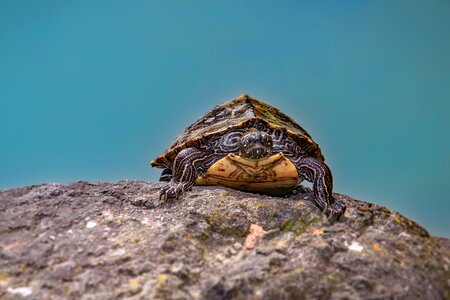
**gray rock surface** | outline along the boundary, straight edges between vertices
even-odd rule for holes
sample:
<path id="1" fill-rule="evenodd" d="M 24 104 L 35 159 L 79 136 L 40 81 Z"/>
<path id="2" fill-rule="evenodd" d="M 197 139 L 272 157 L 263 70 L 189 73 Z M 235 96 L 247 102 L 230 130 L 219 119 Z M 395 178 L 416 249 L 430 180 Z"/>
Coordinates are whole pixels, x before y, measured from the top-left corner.
<path id="1" fill-rule="evenodd" d="M 51 184 L 31 186 L 0 192 L 0 299 L 30 298 L 35 299 L 108 299 L 120 298 L 143 299 L 444 299 L 450 299 L 450 244 L 448 239 L 430 237 L 426 230 L 396 212 L 342 195 L 334 194 L 348 205 L 346 215 L 336 224 L 328 224 L 311 200 L 312 194 L 307 192 L 284 199 L 245 193 L 221 187 L 194 187 L 185 199 L 171 204 L 158 203 L 157 193 L 162 184 L 133 181 L 121 181 L 115 184 L 78 182 L 69 185 Z"/>

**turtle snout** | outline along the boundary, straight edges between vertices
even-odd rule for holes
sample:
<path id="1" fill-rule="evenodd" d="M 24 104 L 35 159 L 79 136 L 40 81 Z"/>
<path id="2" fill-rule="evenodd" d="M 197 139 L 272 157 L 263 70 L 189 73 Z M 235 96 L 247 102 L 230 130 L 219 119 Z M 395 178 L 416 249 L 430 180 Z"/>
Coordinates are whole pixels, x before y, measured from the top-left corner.
<path id="1" fill-rule="evenodd" d="M 252 159 L 259 159 L 267 156 L 271 153 L 272 147 L 273 142 L 271 136 L 266 133 L 259 131 L 251 131 L 243 136 L 241 140 L 241 156 Z"/>
<path id="2" fill-rule="evenodd" d="M 266 148 L 268 147 L 260 146 L 262 147 L 254 147 L 254 148 L 250 150 L 250 158 L 259 159 L 265 157 L 269 154 L 270 149 Z"/>

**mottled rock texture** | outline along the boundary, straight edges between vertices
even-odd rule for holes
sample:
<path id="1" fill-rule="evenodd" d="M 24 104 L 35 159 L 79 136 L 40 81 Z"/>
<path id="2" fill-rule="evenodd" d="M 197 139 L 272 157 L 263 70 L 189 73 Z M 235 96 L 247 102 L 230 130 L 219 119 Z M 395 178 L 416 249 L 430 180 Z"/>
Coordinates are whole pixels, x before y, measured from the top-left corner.
<path id="1" fill-rule="evenodd" d="M 19 188 L 0 192 L 0 299 L 15 299 L 25 297 L 36 299 L 109 299 L 120 298 L 143 299 L 440 299 L 450 298 L 450 248 L 448 239 L 430 237 L 426 230 L 399 214 L 382 207 L 353 199 L 347 196 L 334 194 L 348 206 L 345 216 L 335 224 L 328 224 L 311 200 L 312 194 L 307 191 L 285 199 L 246 193 L 220 187 L 194 187 L 184 200 L 162 205 L 157 199 L 157 193 L 162 184 L 133 181 L 122 181 L 115 184 L 78 182 L 69 185 L 49 184 Z M 247 242 L 251 224 L 255 225 Z"/>

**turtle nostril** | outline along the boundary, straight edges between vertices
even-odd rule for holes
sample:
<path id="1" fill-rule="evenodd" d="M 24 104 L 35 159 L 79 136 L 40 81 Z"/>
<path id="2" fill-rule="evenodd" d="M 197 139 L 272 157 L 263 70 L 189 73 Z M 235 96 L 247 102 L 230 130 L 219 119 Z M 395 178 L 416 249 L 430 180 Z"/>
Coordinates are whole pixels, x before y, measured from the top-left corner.
<path id="1" fill-rule="evenodd" d="M 257 152 L 257 156 L 258 158 L 262 157 L 263 151 L 262 149 L 257 149 L 256 152 Z"/>

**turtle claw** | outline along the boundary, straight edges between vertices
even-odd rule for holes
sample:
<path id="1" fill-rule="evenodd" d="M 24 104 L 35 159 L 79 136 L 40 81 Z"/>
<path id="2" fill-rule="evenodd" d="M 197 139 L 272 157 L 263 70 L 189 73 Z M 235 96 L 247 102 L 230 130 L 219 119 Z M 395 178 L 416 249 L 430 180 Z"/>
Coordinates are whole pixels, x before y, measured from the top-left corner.
<path id="1" fill-rule="evenodd" d="M 346 208 L 346 206 L 344 202 L 340 200 L 335 200 L 332 204 L 326 207 L 324 212 L 329 221 L 332 223 L 336 222 L 345 212 Z"/>
<path id="2" fill-rule="evenodd" d="M 163 189 L 159 192 L 159 197 L 158 195 L 159 200 L 163 202 L 167 202 L 167 195 Z"/>
<path id="3" fill-rule="evenodd" d="M 163 202 L 167 202 L 172 199 L 177 199 L 177 200 L 181 199 L 185 196 L 186 192 L 186 184 L 184 183 L 179 183 L 171 181 L 168 184 L 162 188 L 159 194 L 159 199 Z"/>

